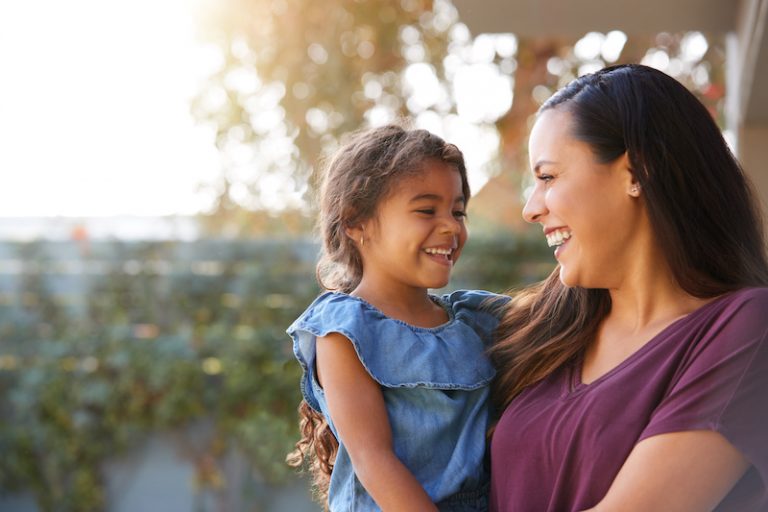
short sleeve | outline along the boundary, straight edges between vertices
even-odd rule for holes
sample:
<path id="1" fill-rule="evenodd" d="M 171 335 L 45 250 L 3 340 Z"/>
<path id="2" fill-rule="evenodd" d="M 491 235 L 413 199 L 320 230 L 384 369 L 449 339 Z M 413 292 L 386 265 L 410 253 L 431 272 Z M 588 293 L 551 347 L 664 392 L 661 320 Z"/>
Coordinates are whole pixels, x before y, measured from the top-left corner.
<path id="1" fill-rule="evenodd" d="M 648 425 L 640 436 L 640 440 L 664 433 L 694 430 L 711 430 L 719 432 L 757 468 L 764 482 L 768 483 L 768 341 L 768 289 L 751 289 L 738 295 L 731 303 L 696 332 L 688 334 L 697 338 L 664 398 L 653 413 Z"/>
<path id="2" fill-rule="evenodd" d="M 504 308 L 511 299 L 509 296 L 481 290 L 459 290 L 442 296 L 441 300 L 449 306 L 455 318 L 471 327 L 480 337 L 487 348 L 493 343 L 493 336 L 503 313 Z"/>
<path id="3" fill-rule="evenodd" d="M 444 325 L 433 328 L 416 327 L 388 317 L 362 300 L 345 294 L 329 292 L 319 297 L 287 330 L 293 341 L 294 353 L 303 370 L 302 391 L 309 405 L 319 411 L 319 403 L 313 391 L 314 370 L 317 338 L 336 332 L 350 340 L 364 368 L 375 381 L 386 387 L 424 387 L 438 389 L 476 389 L 487 386 L 495 373 L 485 353 L 483 338 L 475 329 L 476 325 L 465 322 L 469 315 L 463 312 L 460 319 L 454 310 L 450 312 L 451 320 Z"/>

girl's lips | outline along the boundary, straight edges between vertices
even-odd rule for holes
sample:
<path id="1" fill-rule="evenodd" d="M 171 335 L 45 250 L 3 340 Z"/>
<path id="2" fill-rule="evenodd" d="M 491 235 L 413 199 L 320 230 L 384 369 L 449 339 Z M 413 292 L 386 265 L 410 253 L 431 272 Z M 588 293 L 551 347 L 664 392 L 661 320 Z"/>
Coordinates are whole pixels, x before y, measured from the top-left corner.
<path id="1" fill-rule="evenodd" d="M 425 251 L 426 256 L 430 258 L 433 261 L 439 264 L 449 267 L 453 265 L 452 255 L 434 254 L 426 253 Z"/>
<path id="2" fill-rule="evenodd" d="M 445 245 L 441 246 L 433 246 L 424 248 L 423 252 L 432 259 L 441 263 L 445 263 L 452 264 L 457 247 L 452 245 Z"/>

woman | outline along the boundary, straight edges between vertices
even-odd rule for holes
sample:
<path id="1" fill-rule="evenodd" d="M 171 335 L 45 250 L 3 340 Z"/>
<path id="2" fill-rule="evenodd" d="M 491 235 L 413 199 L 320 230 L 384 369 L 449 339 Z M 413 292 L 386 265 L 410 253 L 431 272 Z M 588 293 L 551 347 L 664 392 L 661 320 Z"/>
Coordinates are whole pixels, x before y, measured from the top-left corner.
<path id="1" fill-rule="evenodd" d="M 760 214 L 746 179 L 705 107 L 685 87 L 661 72 L 641 65 L 614 66 L 579 78 L 550 98 L 541 108 L 530 137 L 529 153 L 536 184 L 522 214 L 528 222 L 539 223 L 560 265 L 546 281 L 520 293 L 506 313 L 493 354 L 498 369 L 494 395 L 502 414 L 496 426 L 491 449 L 492 511 L 633 511 L 768 510 L 768 269 Z"/>

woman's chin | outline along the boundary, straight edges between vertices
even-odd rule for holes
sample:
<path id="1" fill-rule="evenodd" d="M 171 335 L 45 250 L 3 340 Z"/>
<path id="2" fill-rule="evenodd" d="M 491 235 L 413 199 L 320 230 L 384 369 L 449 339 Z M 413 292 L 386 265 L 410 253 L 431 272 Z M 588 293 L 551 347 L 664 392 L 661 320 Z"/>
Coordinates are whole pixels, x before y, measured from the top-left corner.
<path id="1" fill-rule="evenodd" d="M 561 265 L 559 269 L 559 278 L 561 282 L 564 286 L 571 286 L 569 283 L 568 279 L 568 275 L 566 269 Z"/>
<path id="2" fill-rule="evenodd" d="M 580 286 L 576 278 L 573 273 L 569 273 L 567 269 L 561 265 L 559 272 L 559 278 L 562 284 L 567 287 L 571 288 L 572 287 Z"/>

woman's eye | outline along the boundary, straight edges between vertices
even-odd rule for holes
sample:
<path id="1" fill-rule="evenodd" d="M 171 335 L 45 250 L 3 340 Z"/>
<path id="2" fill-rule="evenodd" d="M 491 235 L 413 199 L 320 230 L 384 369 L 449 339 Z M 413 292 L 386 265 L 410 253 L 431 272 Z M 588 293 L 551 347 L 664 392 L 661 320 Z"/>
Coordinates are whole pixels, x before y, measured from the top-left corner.
<path id="1" fill-rule="evenodd" d="M 546 183 L 549 182 L 554 179 L 554 176 L 546 174 L 538 174 L 536 178 Z"/>

